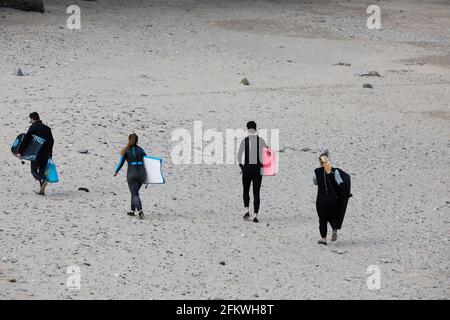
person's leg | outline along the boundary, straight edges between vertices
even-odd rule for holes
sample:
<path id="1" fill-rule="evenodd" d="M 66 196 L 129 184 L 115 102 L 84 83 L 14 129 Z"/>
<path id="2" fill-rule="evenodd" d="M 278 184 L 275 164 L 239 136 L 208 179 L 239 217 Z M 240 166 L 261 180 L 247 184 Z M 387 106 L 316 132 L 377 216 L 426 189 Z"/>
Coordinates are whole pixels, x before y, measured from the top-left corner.
<path id="1" fill-rule="evenodd" d="M 335 201 L 333 205 L 333 210 L 331 210 L 331 216 L 329 217 L 329 221 L 330 225 L 332 228 L 332 234 L 331 241 L 336 241 L 337 239 L 337 233 L 339 222 L 340 217 L 339 216 L 340 212 L 339 209 L 339 205 L 338 201 Z"/>
<path id="2" fill-rule="evenodd" d="M 136 205 L 136 207 L 138 211 L 139 217 L 140 219 L 144 219 L 144 215 L 143 211 L 142 204 L 140 197 L 139 192 L 142 186 L 145 181 L 145 174 L 143 175 L 141 175 L 141 181 L 140 179 L 137 183 L 137 201 L 138 205 Z"/>
<path id="3" fill-rule="evenodd" d="M 46 172 L 48 162 L 48 158 L 46 157 L 43 158 L 43 159 L 38 162 L 38 173 L 43 179 L 40 183 L 40 189 L 39 194 L 41 195 L 45 195 L 45 190 L 48 183 L 47 180 L 45 172 Z"/>
<path id="4" fill-rule="evenodd" d="M 254 173 L 252 181 L 253 183 L 253 189 L 254 205 L 254 209 L 255 217 L 254 221 L 257 222 L 257 216 L 259 212 L 260 204 L 260 191 L 262 180 L 262 176 L 259 172 L 255 172 L 257 173 Z"/>
<path id="5" fill-rule="evenodd" d="M 320 215 L 319 216 L 319 229 L 322 241 L 326 242 L 327 232 L 327 219 L 324 217 Z"/>
<path id="6" fill-rule="evenodd" d="M 137 210 L 138 212 L 143 210 L 142 209 L 142 204 L 139 195 L 140 184 L 137 180 L 132 178 L 128 178 L 127 182 L 128 182 L 129 189 L 131 194 L 131 209 L 133 212 Z"/>
<path id="7" fill-rule="evenodd" d="M 244 219 L 248 219 L 249 217 L 249 206 L 250 198 L 249 194 L 251 182 L 251 177 L 247 171 L 243 169 L 242 172 L 243 193 L 243 197 L 244 205 L 246 212 L 244 218 Z"/>
<path id="8" fill-rule="evenodd" d="M 321 239 L 318 243 L 321 244 L 326 244 L 327 229 L 327 225 L 328 221 L 326 214 L 326 208 L 324 203 L 324 199 L 317 199 L 316 206 L 317 213 L 319 218 L 319 228 Z"/>
<path id="9" fill-rule="evenodd" d="M 260 203 L 260 191 L 262 180 L 262 176 L 259 174 L 255 174 L 252 179 L 253 185 L 254 206 L 254 213 L 257 214 L 259 213 Z"/>
<path id="10" fill-rule="evenodd" d="M 31 173 L 35 179 L 42 183 L 44 179 L 45 181 L 45 166 L 43 170 L 42 169 L 42 161 L 31 161 Z M 44 174 L 41 174 L 42 173 Z"/>

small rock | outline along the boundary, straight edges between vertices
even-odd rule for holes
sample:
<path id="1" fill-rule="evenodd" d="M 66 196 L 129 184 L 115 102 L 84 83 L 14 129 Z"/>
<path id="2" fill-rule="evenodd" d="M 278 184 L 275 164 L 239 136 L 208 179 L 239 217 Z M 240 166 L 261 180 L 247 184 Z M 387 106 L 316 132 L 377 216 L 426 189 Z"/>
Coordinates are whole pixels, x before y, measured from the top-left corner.
<path id="1" fill-rule="evenodd" d="M 20 68 L 17 68 L 15 74 L 17 76 L 24 76 L 24 74 Z"/>
<path id="2" fill-rule="evenodd" d="M 227 264 L 223 261 L 219 262 L 219 264 L 224 266 Z"/>
<path id="3" fill-rule="evenodd" d="M 375 77 L 380 77 L 380 74 L 376 71 L 369 71 L 367 74 L 367 76 L 372 77 L 377 76 Z"/>
<path id="4" fill-rule="evenodd" d="M 90 152 L 86 149 L 81 149 L 83 150 L 79 150 L 78 153 L 83 154 L 87 154 Z"/>
<path id="5" fill-rule="evenodd" d="M 367 88 L 372 89 L 373 88 L 371 84 L 365 83 L 364 85 L 363 83 L 363 88 Z"/>
<path id="6" fill-rule="evenodd" d="M 89 189 L 84 187 L 81 187 L 77 190 L 82 191 L 89 193 Z"/>
<path id="7" fill-rule="evenodd" d="M 343 66 L 351 66 L 351 64 L 350 63 L 340 62 L 334 65 Z"/>
<path id="8" fill-rule="evenodd" d="M 249 80 L 248 81 L 247 77 L 244 77 L 240 82 L 241 84 L 246 85 L 250 85 Z"/>
<path id="9" fill-rule="evenodd" d="M 12 283 L 16 283 L 17 282 L 16 279 L 9 279 L 9 282 Z"/>
<path id="10" fill-rule="evenodd" d="M 330 251 L 332 251 L 333 252 L 341 255 L 347 253 L 347 252 L 346 250 L 334 249 Z"/>

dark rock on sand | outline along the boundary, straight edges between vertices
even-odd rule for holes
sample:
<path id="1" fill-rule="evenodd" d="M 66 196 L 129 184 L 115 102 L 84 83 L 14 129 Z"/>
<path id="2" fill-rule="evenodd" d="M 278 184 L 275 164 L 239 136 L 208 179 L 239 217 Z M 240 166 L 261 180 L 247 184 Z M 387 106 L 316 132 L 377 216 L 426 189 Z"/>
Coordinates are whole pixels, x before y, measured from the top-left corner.
<path id="1" fill-rule="evenodd" d="M 7 7 L 25 11 L 34 11 L 43 13 L 44 11 L 44 5 L 43 0 L 0 0 L 0 7 Z"/>
<path id="2" fill-rule="evenodd" d="M 15 73 L 16 76 L 24 76 L 24 74 L 20 68 L 17 68 L 16 72 Z"/>
<path id="3" fill-rule="evenodd" d="M 239 82 L 244 85 L 249 85 L 250 84 L 248 79 L 247 78 L 246 76 L 245 78 L 244 78 Z"/>

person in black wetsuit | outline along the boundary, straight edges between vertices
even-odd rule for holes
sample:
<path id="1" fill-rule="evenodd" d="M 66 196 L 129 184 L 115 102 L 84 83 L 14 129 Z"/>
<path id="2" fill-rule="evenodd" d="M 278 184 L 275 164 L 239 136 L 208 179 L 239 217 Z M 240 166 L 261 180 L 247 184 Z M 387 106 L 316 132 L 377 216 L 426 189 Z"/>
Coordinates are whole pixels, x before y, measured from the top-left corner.
<path id="1" fill-rule="evenodd" d="M 47 183 L 45 173 L 48 161 L 52 157 L 54 141 L 51 129 L 47 125 L 43 124 L 38 113 L 33 111 L 29 116 L 31 125 L 28 130 L 23 139 L 18 149 L 18 152 L 16 156 L 20 159 L 22 154 L 32 139 L 33 134 L 34 135 L 41 138 L 45 140 L 45 142 L 42 146 L 37 155 L 35 161 L 31 161 L 31 172 L 34 178 L 39 181 L 40 185 L 39 195 L 45 195 L 45 190 Z"/>
<path id="2" fill-rule="evenodd" d="M 137 145 L 138 141 L 138 136 L 134 133 L 129 136 L 127 145 L 121 150 L 121 159 L 116 167 L 114 177 L 115 177 L 124 165 L 125 161 L 128 163 L 127 178 L 128 185 L 131 193 L 131 211 L 126 214 L 133 216 L 135 215 L 135 211 L 137 211 L 140 219 L 144 219 L 144 214 L 142 210 L 142 203 L 139 195 L 139 191 L 146 179 L 146 171 L 144 165 L 144 157 L 146 154 L 144 150 Z"/>
<path id="3" fill-rule="evenodd" d="M 262 181 L 261 167 L 262 149 L 268 146 L 265 141 L 257 135 L 256 131 L 257 127 L 256 123 L 253 121 L 248 121 L 247 126 L 248 136 L 241 141 L 238 153 L 238 162 L 241 169 L 243 188 L 243 199 L 246 212 L 243 218 L 246 220 L 250 220 L 249 206 L 250 198 L 249 193 L 251 184 L 253 184 L 254 210 L 255 216 L 253 220 L 255 223 L 259 222 L 257 217 L 258 215 L 260 204 L 260 189 Z"/>
<path id="4" fill-rule="evenodd" d="M 339 195 L 339 186 L 343 181 L 338 169 L 332 167 L 327 151 L 320 155 L 319 159 L 321 167 L 315 169 L 315 174 L 313 179 L 313 183 L 318 186 L 318 190 L 316 202 L 316 208 L 319 218 L 319 227 L 321 238 L 318 243 L 326 245 L 327 229 L 327 225 L 329 222 L 333 230 L 331 241 L 337 241 L 337 231 L 340 212 Z"/>

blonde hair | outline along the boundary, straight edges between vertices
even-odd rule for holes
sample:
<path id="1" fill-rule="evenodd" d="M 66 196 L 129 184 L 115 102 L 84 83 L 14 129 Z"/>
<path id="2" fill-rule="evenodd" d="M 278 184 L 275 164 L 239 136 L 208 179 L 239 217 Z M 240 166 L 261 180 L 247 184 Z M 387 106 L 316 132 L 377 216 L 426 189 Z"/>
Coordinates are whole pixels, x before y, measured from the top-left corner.
<path id="1" fill-rule="evenodd" d="M 328 149 L 325 149 L 321 154 L 319 157 L 319 160 L 321 164 L 322 165 L 330 161 L 329 153 Z"/>
<path id="2" fill-rule="evenodd" d="M 128 138 L 128 142 L 125 147 L 122 148 L 120 152 L 122 156 L 132 147 L 136 145 L 138 141 L 138 137 L 135 133 L 131 133 Z"/>

